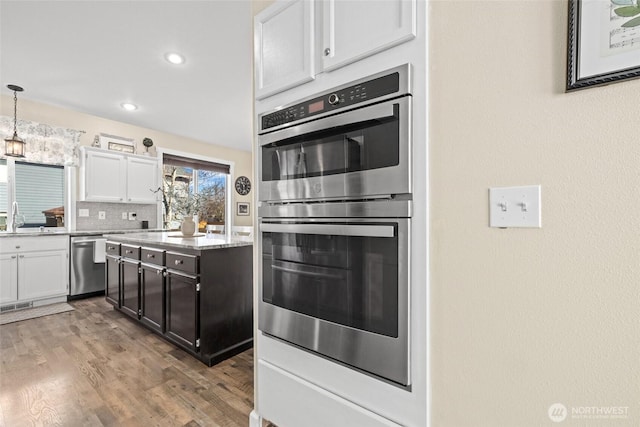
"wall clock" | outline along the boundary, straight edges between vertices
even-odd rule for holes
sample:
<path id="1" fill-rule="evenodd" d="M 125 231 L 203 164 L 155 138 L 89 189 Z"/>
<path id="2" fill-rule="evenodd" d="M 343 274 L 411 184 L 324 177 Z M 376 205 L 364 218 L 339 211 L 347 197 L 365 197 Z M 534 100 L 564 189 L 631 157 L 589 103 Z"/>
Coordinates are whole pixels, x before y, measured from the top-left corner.
<path id="1" fill-rule="evenodd" d="M 250 192 L 251 188 L 251 183 L 249 179 L 245 176 L 241 176 L 236 179 L 235 184 L 235 188 L 238 194 L 242 195 L 246 195 Z"/>

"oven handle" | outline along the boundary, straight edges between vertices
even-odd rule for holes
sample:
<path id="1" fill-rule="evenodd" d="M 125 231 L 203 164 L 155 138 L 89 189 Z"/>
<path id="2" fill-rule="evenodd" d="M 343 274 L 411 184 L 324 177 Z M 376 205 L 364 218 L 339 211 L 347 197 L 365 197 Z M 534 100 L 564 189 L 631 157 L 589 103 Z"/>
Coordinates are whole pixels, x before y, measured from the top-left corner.
<path id="1" fill-rule="evenodd" d="M 354 110 L 340 114 L 313 121 L 259 136 L 260 145 L 264 145 L 316 131 L 367 121 L 376 120 L 381 120 L 394 117 L 394 105 L 409 102 L 404 99 L 400 99 Z"/>
<path id="2" fill-rule="evenodd" d="M 277 265 L 278 261 L 274 261 L 271 265 L 271 268 L 274 270 L 305 276 L 317 278 L 334 279 L 344 279 L 344 274 L 335 274 L 310 271 L 304 270 L 302 265 L 295 265 L 295 268 L 292 268 L 281 265 Z M 329 270 L 325 268 L 324 270 Z"/>
<path id="3" fill-rule="evenodd" d="M 395 235 L 393 226 L 389 225 L 358 225 L 336 224 L 284 224 L 262 223 L 259 228 L 263 232 L 309 234 L 349 236 L 372 237 L 391 238 Z"/>

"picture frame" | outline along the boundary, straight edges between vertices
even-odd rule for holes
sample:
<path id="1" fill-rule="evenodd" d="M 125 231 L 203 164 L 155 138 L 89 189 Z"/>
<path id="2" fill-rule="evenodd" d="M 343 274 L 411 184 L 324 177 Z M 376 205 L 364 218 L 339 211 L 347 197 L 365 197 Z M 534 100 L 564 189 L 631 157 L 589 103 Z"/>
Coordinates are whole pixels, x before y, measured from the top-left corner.
<path id="1" fill-rule="evenodd" d="M 132 154 L 136 154 L 136 147 L 134 139 L 130 139 L 108 134 L 100 133 L 99 138 L 100 148 L 119 152 Z"/>
<path id="2" fill-rule="evenodd" d="M 569 0 L 567 66 L 566 92 L 572 91 L 640 77 L 640 0 Z"/>
<path id="3" fill-rule="evenodd" d="M 237 202 L 237 215 L 240 216 L 249 216 L 250 214 L 250 203 L 246 202 Z"/>

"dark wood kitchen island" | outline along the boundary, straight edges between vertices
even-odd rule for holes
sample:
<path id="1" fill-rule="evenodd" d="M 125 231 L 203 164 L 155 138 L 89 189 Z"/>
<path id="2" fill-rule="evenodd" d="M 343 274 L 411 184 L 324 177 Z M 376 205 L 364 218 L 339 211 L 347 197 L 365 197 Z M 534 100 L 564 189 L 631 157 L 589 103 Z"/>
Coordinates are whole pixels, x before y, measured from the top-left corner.
<path id="1" fill-rule="evenodd" d="M 220 235 L 185 238 L 178 232 L 147 232 L 119 235 L 107 235 L 106 254 L 106 300 L 122 313 L 130 317 L 191 354 L 210 366 L 252 347 L 253 343 L 252 238 Z"/>

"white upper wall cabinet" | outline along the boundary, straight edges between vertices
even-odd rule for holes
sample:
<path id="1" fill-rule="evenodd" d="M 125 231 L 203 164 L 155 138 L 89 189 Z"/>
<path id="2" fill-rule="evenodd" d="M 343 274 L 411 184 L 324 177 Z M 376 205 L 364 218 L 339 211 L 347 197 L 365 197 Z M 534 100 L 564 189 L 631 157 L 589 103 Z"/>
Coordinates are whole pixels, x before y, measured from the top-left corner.
<path id="1" fill-rule="evenodd" d="M 81 180 L 84 188 L 82 192 L 82 199 L 86 201 L 119 202 L 123 202 L 126 189 L 126 159 L 120 154 L 109 152 L 103 150 L 97 151 L 90 151 L 86 150 L 81 161 L 84 160 L 83 167 L 81 170 Z"/>
<path id="2" fill-rule="evenodd" d="M 276 2 L 255 17 L 255 59 L 256 99 L 262 99 L 315 79 L 316 73 L 333 70 L 415 38 L 416 34 L 416 0 L 282 0 Z M 316 48 L 316 40 L 321 48 Z"/>
<path id="3" fill-rule="evenodd" d="M 394 46 L 414 38 L 416 34 L 416 0 L 379 0 L 371 1 L 337 0 L 323 0 L 323 54 L 322 64 L 325 71 L 335 69 Z"/>
<path id="4" fill-rule="evenodd" d="M 133 157 L 127 157 L 127 201 L 133 203 L 155 203 L 157 199 L 157 194 L 153 192 L 158 189 L 158 163 L 157 159 Z"/>
<path id="5" fill-rule="evenodd" d="M 158 189 L 158 182 L 159 166 L 158 159 L 154 158 L 118 153 L 87 147 L 82 147 L 80 197 L 82 201 L 152 204 L 157 202 L 157 194 L 153 192 Z"/>
<path id="6" fill-rule="evenodd" d="M 255 73 L 255 91 L 258 100 L 314 79 L 314 0 L 309 0 L 279 1 L 255 17 L 254 25 Z"/>

